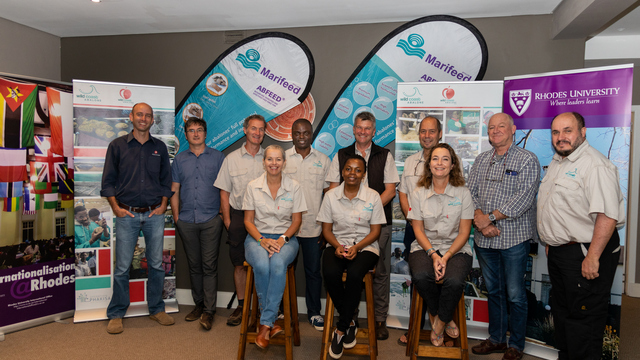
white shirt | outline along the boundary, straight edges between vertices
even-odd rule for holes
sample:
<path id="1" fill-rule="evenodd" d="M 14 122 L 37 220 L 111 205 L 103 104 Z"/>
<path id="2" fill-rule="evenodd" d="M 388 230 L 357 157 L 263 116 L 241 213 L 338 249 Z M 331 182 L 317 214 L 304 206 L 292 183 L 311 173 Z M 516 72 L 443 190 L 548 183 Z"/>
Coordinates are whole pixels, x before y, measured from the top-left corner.
<path id="1" fill-rule="evenodd" d="M 298 182 L 283 174 L 280 187 L 277 192 L 275 200 L 272 196 L 267 183 L 266 174 L 265 172 L 256 179 L 250 182 L 247 187 L 243 202 L 242 210 L 255 210 L 254 223 L 260 233 L 265 234 L 283 234 L 290 226 L 292 222 L 292 214 L 306 211 L 307 207 L 302 189 Z"/>
<path id="2" fill-rule="evenodd" d="M 305 159 L 295 151 L 295 146 L 285 151 L 286 157 L 286 164 L 283 173 L 295 180 L 301 185 L 308 209 L 302 216 L 302 223 L 297 236 L 302 237 L 316 237 L 320 235 L 322 231 L 320 223 L 315 220 L 321 205 L 323 193 L 323 189 L 329 187 L 329 183 L 325 181 L 330 165 L 330 159 L 324 154 L 312 148 Z"/>
<path id="3" fill-rule="evenodd" d="M 411 207 L 411 200 L 409 195 L 416 189 L 417 183 L 424 173 L 425 162 L 424 155 L 424 150 L 421 150 L 405 159 L 403 171 L 398 191 L 407 195 L 409 202 L 409 207 Z"/>
<path id="4" fill-rule="evenodd" d="M 538 212 L 537 227 L 541 240 L 548 245 L 557 246 L 571 242 L 590 243 L 593 235 L 597 213 L 604 213 L 607 217 L 617 220 L 617 227 L 622 226 L 625 222 L 625 206 L 619 183 L 618 169 L 613 163 L 593 147 L 586 140 L 577 149 L 564 159 L 556 153 L 553 158 L 541 183 L 538 194 Z"/>
<path id="5" fill-rule="evenodd" d="M 264 150 L 261 146 L 255 157 L 248 153 L 245 147 L 246 141 L 241 147 L 228 155 L 224 160 L 214 184 L 218 189 L 226 191 L 230 193 L 229 200 L 230 206 L 236 210 L 241 210 L 243 203 L 243 199 L 248 183 L 261 175 L 264 171 L 263 162 Z"/>
<path id="6" fill-rule="evenodd" d="M 415 189 L 410 196 L 412 207 L 410 207 L 407 218 L 413 220 L 422 220 L 424 225 L 424 231 L 431 244 L 434 248 L 442 253 L 446 252 L 452 245 L 459 232 L 459 227 L 461 219 L 473 219 L 475 210 L 469 189 L 465 186 L 455 187 L 448 183 L 443 194 L 438 194 L 433 191 L 433 185 L 429 188 L 421 187 Z M 421 247 L 417 240 L 413 240 L 410 252 L 422 250 L 427 250 Z M 468 242 L 457 252 L 472 255 L 470 246 Z"/>
<path id="7" fill-rule="evenodd" d="M 400 180 L 394 160 L 390 152 L 388 151 L 384 169 L 384 178 L 383 182 L 386 184 L 390 183 L 397 184 Z M 325 181 L 339 183 L 340 181 L 340 174 L 338 154 L 336 153 L 331 163 L 330 169 Z M 355 148 L 356 154 L 361 155 L 367 162 L 367 169 L 372 145 L 371 145 L 366 149 L 364 154 L 360 152 L 356 146 Z M 368 173 L 363 180 L 363 185 L 368 186 Z"/>
<path id="8" fill-rule="evenodd" d="M 344 194 L 344 183 L 330 190 L 326 193 L 318 215 L 317 220 L 321 222 L 333 224 L 332 230 L 335 237 L 342 246 L 352 246 L 363 240 L 370 232 L 370 224 L 386 224 L 386 220 L 381 200 L 379 194 L 375 191 L 364 185 L 364 181 L 360 186 L 358 193 L 352 200 L 348 199 Z M 379 255 L 379 246 L 377 240 L 362 250 L 369 251 Z"/>

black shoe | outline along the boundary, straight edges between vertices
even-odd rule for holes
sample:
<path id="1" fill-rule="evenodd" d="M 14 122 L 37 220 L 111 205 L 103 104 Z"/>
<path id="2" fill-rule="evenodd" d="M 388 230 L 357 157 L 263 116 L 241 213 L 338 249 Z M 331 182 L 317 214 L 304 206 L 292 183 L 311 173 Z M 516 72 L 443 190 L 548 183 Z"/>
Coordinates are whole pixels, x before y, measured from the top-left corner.
<path id="1" fill-rule="evenodd" d="M 186 314 L 185 321 L 193 321 L 198 320 L 201 316 L 203 312 L 204 308 L 204 304 L 196 304 L 195 308 L 188 314 L 187 315 Z"/>
<path id="2" fill-rule="evenodd" d="M 227 321 L 227 325 L 230 326 L 237 326 L 241 324 L 242 319 L 243 307 L 239 305 L 229 317 Z"/>
<path id="3" fill-rule="evenodd" d="M 212 313 L 204 312 L 201 316 L 199 321 L 201 326 L 206 330 L 210 330 L 214 319 L 214 315 Z"/>
<path id="4" fill-rule="evenodd" d="M 386 325 L 386 321 L 382 321 L 380 322 L 376 322 L 376 336 L 378 340 L 384 340 L 388 339 L 389 335 L 388 329 L 387 329 Z"/>
<path id="5" fill-rule="evenodd" d="M 344 349 L 350 349 L 356 346 L 356 342 L 357 344 L 356 337 L 358 330 L 357 326 L 356 326 L 354 321 L 352 321 L 344 336 L 342 340 Z"/>
<path id="6" fill-rule="evenodd" d="M 336 329 L 336 331 L 334 331 L 332 341 L 329 350 L 329 355 L 334 359 L 338 359 L 342 356 L 343 350 L 343 341 L 345 336 L 339 336 Z"/>

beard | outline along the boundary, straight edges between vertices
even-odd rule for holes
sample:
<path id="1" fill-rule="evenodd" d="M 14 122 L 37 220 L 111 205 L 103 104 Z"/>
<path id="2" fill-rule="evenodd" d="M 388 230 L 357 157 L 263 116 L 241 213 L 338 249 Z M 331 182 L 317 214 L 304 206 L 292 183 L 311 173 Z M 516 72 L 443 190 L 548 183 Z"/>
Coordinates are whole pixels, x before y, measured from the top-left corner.
<path id="1" fill-rule="evenodd" d="M 557 146 L 559 142 L 558 141 L 555 145 L 554 143 L 554 148 L 557 154 L 563 157 L 569 156 L 572 153 L 585 141 L 585 138 L 584 138 L 578 137 L 573 144 L 570 144 L 571 148 L 567 150 L 559 150 Z"/>

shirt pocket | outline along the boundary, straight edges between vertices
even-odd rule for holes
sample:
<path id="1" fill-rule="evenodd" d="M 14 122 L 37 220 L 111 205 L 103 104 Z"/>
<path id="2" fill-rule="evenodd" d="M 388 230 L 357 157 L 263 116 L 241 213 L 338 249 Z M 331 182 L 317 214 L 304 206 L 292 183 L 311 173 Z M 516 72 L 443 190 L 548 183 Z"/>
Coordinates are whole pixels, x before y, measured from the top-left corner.
<path id="1" fill-rule="evenodd" d="M 284 168 L 282 172 L 285 174 L 286 174 L 293 178 L 291 175 L 291 174 L 295 174 L 297 171 L 297 167 L 295 166 L 291 166 L 287 164 L 285 168 Z"/>
<path id="2" fill-rule="evenodd" d="M 310 174 L 316 190 L 320 190 L 324 188 L 325 183 L 324 178 L 324 172 L 322 168 L 320 168 L 312 167 L 309 172 Z M 300 184 L 304 186 L 309 185 L 307 184 Z"/>
<path id="3" fill-rule="evenodd" d="M 554 205 L 564 208 L 570 208 L 574 206 L 583 202 L 583 198 L 581 195 L 581 186 L 579 182 L 575 180 L 566 178 L 558 178 L 554 180 L 556 197 L 557 201 L 555 201 Z"/>
<path id="4" fill-rule="evenodd" d="M 241 193 L 245 191 L 246 186 L 248 182 L 245 182 L 245 178 L 247 177 L 248 172 L 248 168 L 240 168 L 234 169 L 229 171 L 229 176 L 230 174 L 233 189 L 239 193 Z"/>
<path id="5" fill-rule="evenodd" d="M 427 209 L 422 210 L 422 214 L 421 215 L 423 222 L 423 223 L 425 230 L 434 231 L 436 231 L 436 228 L 438 220 L 437 214 L 434 213 L 427 208 Z"/>
<path id="6" fill-rule="evenodd" d="M 160 171 L 161 163 L 161 156 L 158 156 L 150 155 L 147 161 L 147 170 L 150 175 L 155 176 L 159 175 Z"/>

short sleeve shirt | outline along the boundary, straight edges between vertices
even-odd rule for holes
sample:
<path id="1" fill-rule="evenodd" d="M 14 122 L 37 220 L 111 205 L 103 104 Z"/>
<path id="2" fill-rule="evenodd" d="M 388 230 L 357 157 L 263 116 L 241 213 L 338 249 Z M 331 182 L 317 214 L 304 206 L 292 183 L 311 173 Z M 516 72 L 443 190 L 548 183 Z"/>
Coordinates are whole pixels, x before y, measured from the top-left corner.
<path id="1" fill-rule="evenodd" d="M 326 155 L 312 148 L 305 159 L 295 151 L 295 146 L 286 151 L 286 164 L 283 173 L 295 180 L 301 185 L 308 208 L 306 212 L 302 214 L 302 223 L 297 236 L 302 237 L 317 237 L 322 233 L 321 224 L 316 221 L 316 218 L 321 205 L 324 188 L 328 188 L 329 184 L 325 179 L 329 169 L 331 161 Z"/>
<path id="2" fill-rule="evenodd" d="M 242 210 L 255 210 L 254 222 L 259 232 L 263 234 L 283 234 L 290 226 L 292 222 L 292 214 L 306 211 L 307 207 L 302 189 L 298 182 L 283 174 L 281 184 L 274 199 L 271 194 L 267 184 L 266 173 L 264 173 L 256 179 L 250 182 L 247 187 L 243 202 Z"/>
<path id="3" fill-rule="evenodd" d="M 337 187 L 328 191 L 325 195 L 317 220 L 324 223 L 333 223 L 332 227 L 333 233 L 340 244 L 344 246 L 352 246 L 363 240 L 370 232 L 370 224 L 386 224 L 386 219 L 380 197 L 378 193 L 361 183 L 357 196 L 350 200 L 344 194 L 344 182 Z M 369 251 L 379 255 L 379 246 L 377 240 L 362 250 Z"/>
<path id="4" fill-rule="evenodd" d="M 619 183 L 618 169 L 613 163 L 593 147 L 585 140 L 575 151 L 565 158 L 555 154 L 540 185 L 538 204 L 538 229 L 541 240 L 548 245 L 557 246 L 571 242 L 590 243 L 593 235 L 597 213 L 604 213 L 607 217 L 617 220 L 617 227 L 625 223 L 625 206 Z"/>
<path id="5" fill-rule="evenodd" d="M 390 151 L 389 153 L 388 151 L 387 156 L 385 163 L 384 172 L 384 178 L 383 182 L 387 184 L 391 183 L 396 184 L 400 182 L 399 177 L 395 163 Z M 340 183 L 340 177 L 339 160 L 337 152 L 331 163 L 330 169 L 328 175 L 327 173 L 326 181 L 331 182 Z M 360 152 L 357 148 L 355 148 L 356 154 L 360 155 L 366 160 L 368 165 L 369 158 L 371 151 L 372 146 L 368 146 L 370 147 L 366 149 L 364 154 Z M 368 186 L 368 176 L 365 176 L 363 180 L 364 185 Z"/>
<path id="6" fill-rule="evenodd" d="M 434 248 L 442 253 L 446 252 L 451 246 L 459 233 L 460 220 L 474 219 L 474 204 L 469 190 L 466 186 L 455 187 L 448 184 L 443 194 L 438 194 L 433 191 L 433 185 L 429 188 L 421 187 L 415 189 L 410 196 L 412 206 L 409 211 L 407 218 L 413 220 L 422 220 L 424 225 L 424 231 L 431 244 Z M 425 250 L 421 247 L 417 240 L 413 240 L 410 252 Z M 470 246 L 468 242 L 457 252 L 472 255 Z"/>
<path id="7" fill-rule="evenodd" d="M 245 147 L 246 141 L 241 147 L 228 155 L 224 160 L 217 178 L 214 184 L 218 189 L 226 191 L 230 193 L 229 200 L 230 206 L 236 210 L 240 210 L 243 205 L 243 198 L 249 182 L 255 179 L 264 172 L 263 163 L 264 150 L 261 146 L 255 157 L 248 153 Z"/>

